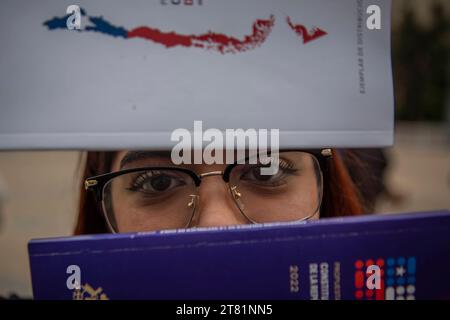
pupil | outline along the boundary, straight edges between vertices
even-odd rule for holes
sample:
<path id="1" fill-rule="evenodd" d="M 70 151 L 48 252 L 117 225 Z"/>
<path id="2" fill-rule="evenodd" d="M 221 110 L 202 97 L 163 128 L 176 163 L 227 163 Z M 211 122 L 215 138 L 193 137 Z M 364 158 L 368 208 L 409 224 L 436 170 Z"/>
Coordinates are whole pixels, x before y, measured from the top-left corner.
<path id="1" fill-rule="evenodd" d="M 156 177 L 151 180 L 151 185 L 155 190 L 159 191 L 163 191 L 167 189 L 170 185 L 171 181 L 170 177 L 164 176 L 161 175 L 161 176 Z"/>

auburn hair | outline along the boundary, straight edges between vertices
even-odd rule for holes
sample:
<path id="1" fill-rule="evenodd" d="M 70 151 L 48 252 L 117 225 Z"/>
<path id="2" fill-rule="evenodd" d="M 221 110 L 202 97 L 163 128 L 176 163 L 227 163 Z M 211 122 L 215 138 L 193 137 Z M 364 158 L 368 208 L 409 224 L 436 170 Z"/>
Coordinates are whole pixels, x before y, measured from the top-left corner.
<path id="1" fill-rule="evenodd" d="M 333 149 L 333 156 L 328 160 L 327 167 L 323 172 L 323 197 L 320 212 L 320 217 L 352 216 L 362 214 L 363 210 L 359 193 L 353 182 L 343 161 L 337 152 Z M 85 191 L 84 184 L 84 180 L 93 176 L 110 172 L 110 169 L 116 152 L 106 151 L 100 152 L 88 152 L 84 155 L 85 159 L 80 158 L 80 164 L 84 163 L 84 167 L 81 168 L 82 172 L 78 209 L 78 215 L 74 235 L 105 233 L 109 232 L 102 210 L 101 204 L 96 200 L 93 193 Z"/>

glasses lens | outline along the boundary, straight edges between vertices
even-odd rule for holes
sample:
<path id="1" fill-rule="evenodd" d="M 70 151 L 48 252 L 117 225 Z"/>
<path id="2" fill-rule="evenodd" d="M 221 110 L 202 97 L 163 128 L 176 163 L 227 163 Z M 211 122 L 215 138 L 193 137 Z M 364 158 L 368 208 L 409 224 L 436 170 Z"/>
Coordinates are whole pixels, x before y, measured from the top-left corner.
<path id="1" fill-rule="evenodd" d="M 103 190 L 103 207 L 109 223 L 115 232 L 126 232 L 149 231 L 165 229 L 183 228 L 188 226 L 195 208 L 196 188 L 194 181 L 189 175 L 181 171 L 173 170 L 148 170 L 124 174 L 114 178 L 107 183 Z"/>
<path id="2" fill-rule="evenodd" d="M 265 222 L 292 221 L 306 219 L 314 215 L 319 209 L 322 196 L 322 176 L 317 158 L 310 153 L 302 152 L 283 152 L 269 156 L 270 164 L 264 164 L 255 158 L 252 165 L 251 159 L 245 164 L 234 167 L 230 176 L 230 186 L 232 195 L 236 203 L 243 213 L 252 221 L 261 223 Z M 278 169 L 276 173 L 267 175 L 262 169 L 270 165 L 274 166 L 278 162 Z"/>

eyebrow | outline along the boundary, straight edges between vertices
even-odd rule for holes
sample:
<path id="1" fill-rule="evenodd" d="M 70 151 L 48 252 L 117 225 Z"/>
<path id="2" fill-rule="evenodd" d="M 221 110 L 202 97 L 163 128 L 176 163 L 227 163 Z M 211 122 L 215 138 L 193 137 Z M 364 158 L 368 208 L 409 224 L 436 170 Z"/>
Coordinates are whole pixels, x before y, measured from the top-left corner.
<path id="1" fill-rule="evenodd" d="M 170 158 L 170 151 L 130 151 L 125 154 L 125 155 L 121 160 L 120 165 L 120 169 L 124 167 L 125 165 L 136 161 L 143 160 L 151 158 L 159 157 L 160 158 Z"/>

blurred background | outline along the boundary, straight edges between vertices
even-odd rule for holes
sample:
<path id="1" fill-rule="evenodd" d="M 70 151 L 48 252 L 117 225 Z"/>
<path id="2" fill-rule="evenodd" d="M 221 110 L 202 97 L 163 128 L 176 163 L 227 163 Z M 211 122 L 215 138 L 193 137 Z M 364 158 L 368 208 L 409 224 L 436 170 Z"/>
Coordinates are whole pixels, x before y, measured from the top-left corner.
<path id="1" fill-rule="evenodd" d="M 395 143 L 393 147 L 384 149 L 356 150 L 352 153 L 343 152 L 350 166 L 352 176 L 366 200 L 368 212 L 382 214 L 416 211 L 450 209 L 450 0 L 393 0 L 392 33 L 392 51 L 396 109 L 396 122 Z M 80 186 L 80 164 L 84 156 L 83 152 L 0 152 L 0 296 L 9 297 L 14 293 L 23 298 L 31 298 L 32 294 L 27 255 L 27 244 L 30 239 L 36 238 L 71 235 L 75 220 L 76 207 Z M 357 166 L 350 160 L 356 156 L 359 161 Z"/>

